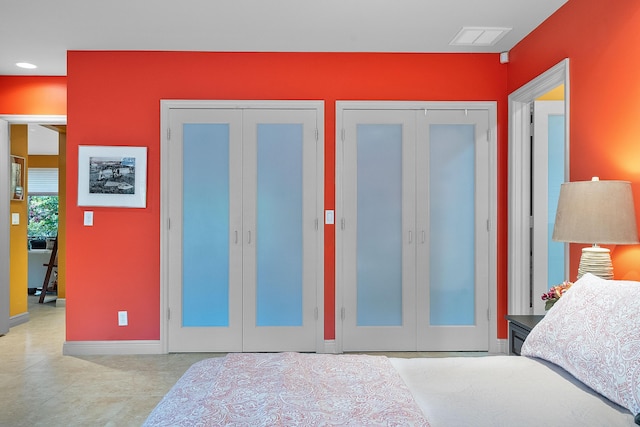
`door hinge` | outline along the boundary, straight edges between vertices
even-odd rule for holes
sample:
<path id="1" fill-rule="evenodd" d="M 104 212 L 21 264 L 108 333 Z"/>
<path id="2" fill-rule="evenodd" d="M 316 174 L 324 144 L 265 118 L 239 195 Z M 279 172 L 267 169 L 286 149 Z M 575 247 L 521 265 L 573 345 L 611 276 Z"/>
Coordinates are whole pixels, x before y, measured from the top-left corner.
<path id="1" fill-rule="evenodd" d="M 345 309 L 343 306 L 341 309 L 341 320 L 344 321 L 346 316 L 345 313 Z"/>
<path id="2" fill-rule="evenodd" d="M 529 219 L 529 228 L 533 230 L 534 222 L 533 216 L 530 216 Z"/>
<path id="3" fill-rule="evenodd" d="M 317 231 L 319 228 L 319 220 L 317 217 L 315 220 L 315 230 Z"/>
<path id="4" fill-rule="evenodd" d="M 314 312 L 314 319 L 317 320 L 318 320 L 318 309 L 319 308 L 315 307 Z"/>
<path id="5" fill-rule="evenodd" d="M 171 138 L 171 133 L 170 128 L 167 128 L 167 140 L 169 141 Z"/>
<path id="6" fill-rule="evenodd" d="M 488 218 L 486 222 L 487 230 L 488 231 L 490 232 L 491 230 L 491 222 Z"/>
<path id="7" fill-rule="evenodd" d="M 167 320 L 170 320 L 171 317 L 170 308 L 167 308 Z"/>
<path id="8" fill-rule="evenodd" d="M 344 142 L 346 137 L 346 132 L 344 128 L 342 128 L 341 131 L 341 136 L 342 142 Z"/>
<path id="9" fill-rule="evenodd" d="M 315 137 L 316 143 L 319 139 L 319 132 L 317 127 L 315 130 Z"/>
<path id="10" fill-rule="evenodd" d="M 490 321 L 491 319 L 491 315 L 489 307 L 487 310 L 487 320 Z"/>
<path id="11" fill-rule="evenodd" d="M 491 131 L 489 128 L 487 131 L 487 142 L 490 142 L 491 140 Z"/>
<path id="12" fill-rule="evenodd" d="M 345 230 L 345 219 L 343 218 L 341 218 L 341 229 L 344 230 Z"/>

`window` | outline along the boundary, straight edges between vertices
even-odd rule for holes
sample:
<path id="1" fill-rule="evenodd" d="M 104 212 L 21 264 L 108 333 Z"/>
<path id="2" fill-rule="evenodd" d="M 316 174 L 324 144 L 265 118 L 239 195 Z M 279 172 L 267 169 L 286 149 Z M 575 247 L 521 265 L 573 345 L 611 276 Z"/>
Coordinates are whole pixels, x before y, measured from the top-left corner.
<path id="1" fill-rule="evenodd" d="M 29 240 L 32 241 L 44 242 L 48 238 L 56 237 L 58 230 L 58 207 L 59 203 L 58 194 L 58 169 L 54 168 L 28 168 L 28 222 L 27 231 Z"/>

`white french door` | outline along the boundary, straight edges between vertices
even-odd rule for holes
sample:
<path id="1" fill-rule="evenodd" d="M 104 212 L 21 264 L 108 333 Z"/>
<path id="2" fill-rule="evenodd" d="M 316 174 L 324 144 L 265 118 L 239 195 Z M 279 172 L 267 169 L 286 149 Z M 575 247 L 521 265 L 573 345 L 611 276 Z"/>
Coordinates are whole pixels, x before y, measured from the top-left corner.
<path id="1" fill-rule="evenodd" d="M 552 237 L 560 188 L 566 177 L 565 106 L 564 101 L 534 101 L 533 109 L 532 175 L 531 179 L 532 195 L 532 255 L 531 300 L 534 314 L 545 314 L 544 302 L 541 298 L 542 294 L 547 292 L 549 287 L 570 279 L 565 272 L 567 244 L 553 241 Z"/>
<path id="2" fill-rule="evenodd" d="M 318 339 L 318 287 L 322 287 L 318 266 L 320 234 L 318 196 L 318 111 L 314 108 L 291 109 L 275 108 L 231 108 L 175 108 L 168 111 L 170 134 L 168 154 L 170 176 L 168 194 L 171 226 L 168 232 L 168 304 L 170 312 L 168 328 L 168 351 L 316 351 Z"/>
<path id="3" fill-rule="evenodd" d="M 372 107 L 351 108 L 347 101 L 338 110 L 338 126 L 342 129 L 337 151 L 338 162 L 339 224 L 337 242 L 337 294 L 341 296 L 337 325 L 342 328 L 342 350 L 347 351 L 438 351 L 487 350 L 489 345 L 489 181 L 489 114 L 487 110 L 433 110 Z"/>

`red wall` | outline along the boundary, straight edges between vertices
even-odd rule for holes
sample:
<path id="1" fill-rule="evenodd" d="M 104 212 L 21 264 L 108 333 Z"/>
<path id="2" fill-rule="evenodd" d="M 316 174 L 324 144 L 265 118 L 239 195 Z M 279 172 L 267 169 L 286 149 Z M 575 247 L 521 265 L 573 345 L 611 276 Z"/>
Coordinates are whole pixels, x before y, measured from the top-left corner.
<path id="1" fill-rule="evenodd" d="M 0 114 L 23 115 L 65 115 L 67 112 L 67 77 L 42 77 L 20 76 L 0 76 Z"/>
<path id="2" fill-rule="evenodd" d="M 612 2 L 571 0 L 509 52 L 511 60 L 508 72 L 508 89 L 510 93 L 566 57 L 570 58 L 570 167 L 571 181 L 589 180 L 593 175 L 604 179 L 631 180 L 637 211 L 640 215 L 640 30 L 640 3 L 636 0 L 617 0 Z M 616 278 L 640 281 L 640 245 L 613 247 L 612 256 Z M 571 273 L 575 279 L 582 245 L 571 245 Z"/>
<path id="3" fill-rule="evenodd" d="M 67 340 L 159 339 L 159 99 L 324 99 L 326 125 L 325 209 L 334 209 L 334 152 L 335 100 L 498 100 L 498 338 L 506 338 L 506 324 L 501 320 L 507 308 L 507 139 L 507 95 L 565 58 L 570 58 L 571 146 L 571 180 L 585 180 L 596 174 L 602 178 L 631 180 L 637 209 L 640 214 L 640 39 L 640 5 L 634 0 L 595 2 L 571 0 L 512 50 L 508 67 L 498 64 L 497 55 L 433 54 L 277 54 L 118 52 L 69 52 L 67 77 L 0 76 L 0 114 L 67 114 L 66 87 L 68 82 L 69 158 L 76 158 L 78 144 L 141 145 L 149 147 L 149 189 L 147 209 L 95 209 L 95 227 L 82 227 L 82 210 L 75 206 L 77 165 L 69 162 L 67 326 Z M 334 338 L 334 228 L 326 225 L 325 272 L 325 338 Z M 617 278 L 640 279 L 640 246 L 619 246 L 612 252 Z M 117 328 L 115 311 L 128 309 L 131 327 Z M 572 272 L 577 270 L 580 247 L 572 244 Z"/>
<path id="4" fill-rule="evenodd" d="M 506 174 L 507 168 L 506 137 L 506 66 L 499 63 L 497 54 L 356 54 L 334 53 L 213 53 L 191 52 L 102 52 L 73 51 L 68 53 L 68 158 L 77 158 L 78 145 L 135 145 L 148 147 L 148 196 L 146 209 L 91 208 L 94 212 L 94 227 L 82 226 L 83 209 L 77 207 L 77 164 L 68 162 L 67 246 L 67 340 L 159 340 L 160 240 L 160 99 L 316 99 L 325 101 L 325 209 L 335 209 L 335 100 L 498 100 L 499 184 L 499 319 L 503 318 L 506 308 Z M 335 239 L 333 226 L 325 226 L 325 339 L 333 339 L 335 335 L 334 308 L 334 255 Z M 117 313 L 120 309 L 129 311 L 129 327 L 117 327 Z M 506 324 L 499 320 L 499 337 L 506 338 Z"/>

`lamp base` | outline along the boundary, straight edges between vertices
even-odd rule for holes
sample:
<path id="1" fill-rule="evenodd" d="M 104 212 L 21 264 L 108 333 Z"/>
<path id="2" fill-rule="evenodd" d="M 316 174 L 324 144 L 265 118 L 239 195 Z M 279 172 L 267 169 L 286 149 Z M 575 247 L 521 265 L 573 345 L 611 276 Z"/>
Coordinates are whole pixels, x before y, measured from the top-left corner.
<path id="1" fill-rule="evenodd" d="M 610 256 L 610 249 L 594 246 L 592 247 L 587 247 L 582 249 L 582 253 L 578 270 L 578 279 L 586 273 L 590 273 L 604 279 L 610 280 L 613 279 L 613 268 Z"/>

